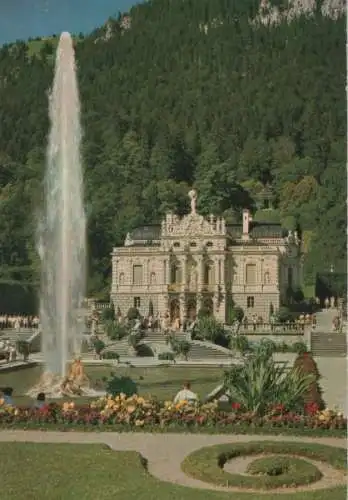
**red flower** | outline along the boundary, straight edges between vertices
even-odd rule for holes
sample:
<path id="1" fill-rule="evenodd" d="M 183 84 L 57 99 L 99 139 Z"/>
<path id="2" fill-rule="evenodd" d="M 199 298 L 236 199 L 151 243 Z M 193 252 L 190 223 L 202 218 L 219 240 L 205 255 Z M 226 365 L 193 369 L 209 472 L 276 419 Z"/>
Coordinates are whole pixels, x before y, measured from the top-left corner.
<path id="1" fill-rule="evenodd" d="M 318 404 L 314 402 L 310 402 L 312 403 L 306 403 L 304 408 L 306 416 L 307 415 L 314 415 L 318 412 L 319 408 Z"/>
<path id="2" fill-rule="evenodd" d="M 233 402 L 232 405 L 231 404 L 233 410 L 239 410 L 241 408 L 241 404 L 237 402 Z"/>

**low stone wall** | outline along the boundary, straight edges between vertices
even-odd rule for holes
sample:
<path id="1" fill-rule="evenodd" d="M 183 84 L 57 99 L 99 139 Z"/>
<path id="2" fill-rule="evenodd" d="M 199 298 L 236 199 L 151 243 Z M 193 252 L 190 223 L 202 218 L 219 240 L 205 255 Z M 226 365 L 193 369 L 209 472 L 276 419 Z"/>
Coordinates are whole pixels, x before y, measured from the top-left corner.
<path id="1" fill-rule="evenodd" d="M 310 341 L 309 335 L 305 334 L 271 334 L 261 333 L 245 334 L 243 333 L 250 342 L 259 342 L 263 339 L 271 340 L 276 343 L 284 343 L 292 345 L 298 342 L 304 342 L 309 348 Z"/>

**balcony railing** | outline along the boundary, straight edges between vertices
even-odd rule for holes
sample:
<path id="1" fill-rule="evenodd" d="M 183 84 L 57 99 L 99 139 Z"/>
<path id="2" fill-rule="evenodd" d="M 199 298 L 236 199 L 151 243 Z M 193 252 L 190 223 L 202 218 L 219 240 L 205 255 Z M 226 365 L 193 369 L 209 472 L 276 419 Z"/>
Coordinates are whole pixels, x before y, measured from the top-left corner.
<path id="1" fill-rule="evenodd" d="M 168 292 L 180 292 L 182 288 L 182 284 L 180 283 L 173 283 L 169 285 L 168 286 Z"/>

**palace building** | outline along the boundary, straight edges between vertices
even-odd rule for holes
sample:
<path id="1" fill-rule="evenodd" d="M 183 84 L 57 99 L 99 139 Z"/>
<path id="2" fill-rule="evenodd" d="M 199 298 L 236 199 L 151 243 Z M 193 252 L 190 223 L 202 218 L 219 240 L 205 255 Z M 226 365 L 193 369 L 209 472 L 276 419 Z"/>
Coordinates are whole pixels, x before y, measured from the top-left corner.
<path id="1" fill-rule="evenodd" d="M 249 210 L 244 210 L 241 223 L 227 224 L 223 218 L 211 216 L 205 218 L 196 211 L 197 193 L 193 189 L 189 193 L 191 204 L 191 212 L 181 218 L 169 212 L 161 224 L 140 227 L 127 234 L 123 247 L 114 248 L 112 254 L 112 277 L 111 298 L 115 307 L 124 317 L 131 306 L 136 308 L 146 317 L 150 310 L 163 317 L 169 311 L 171 322 L 179 317 L 182 321 L 187 318 L 194 318 L 202 307 L 209 308 L 212 314 L 220 321 L 227 323 L 231 307 L 240 306 L 248 318 L 257 316 L 268 322 L 271 310 L 276 311 L 286 299 L 288 288 L 296 289 L 302 287 L 302 270 L 301 245 L 296 233 L 285 232 L 279 223 L 253 222 Z"/>

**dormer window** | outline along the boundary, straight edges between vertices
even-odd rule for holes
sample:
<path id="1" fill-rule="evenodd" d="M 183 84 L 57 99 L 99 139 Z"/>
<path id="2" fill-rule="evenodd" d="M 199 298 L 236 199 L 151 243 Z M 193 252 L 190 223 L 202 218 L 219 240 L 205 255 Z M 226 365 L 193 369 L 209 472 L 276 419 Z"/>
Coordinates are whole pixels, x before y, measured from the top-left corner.
<path id="1" fill-rule="evenodd" d="M 206 246 L 208 247 L 212 247 L 213 246 L 213 242 L 209 241 L 210 242 L 207 242 Z"/>
<path id="2" fill-rule="evenodd" d="M 190 247 L 196 247 L 197 245 L 197 243 L 195 242 L 190 242 Z"/>
<path id="3" fill-rule="evenodd" d="M 180 247 L 180 243 L 178 242 L 174 242 L 173 247 L 178 248 Z"/>

